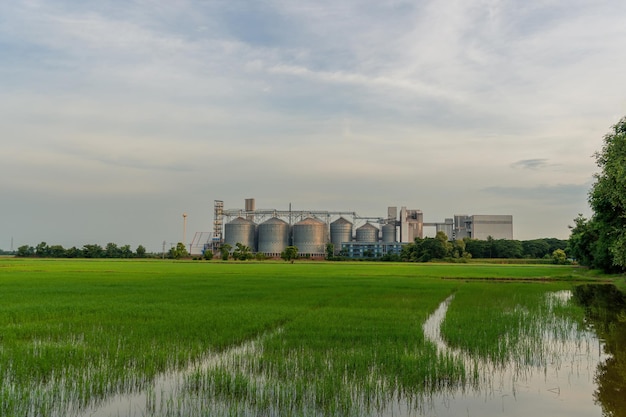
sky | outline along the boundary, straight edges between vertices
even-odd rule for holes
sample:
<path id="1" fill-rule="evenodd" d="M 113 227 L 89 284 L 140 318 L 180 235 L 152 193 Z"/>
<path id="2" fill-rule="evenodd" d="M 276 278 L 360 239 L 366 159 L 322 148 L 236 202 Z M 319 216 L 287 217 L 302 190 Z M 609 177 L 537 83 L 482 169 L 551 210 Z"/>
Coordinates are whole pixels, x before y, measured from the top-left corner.
<path id="1" fill-rule="evenodd" d="M 307 210 L 355 211 L 364 216 L 386 216 L 388 205 L 423 210 L 425 222 L 438 222 L 457 214 L 512 214 L 514 239 L 566 238 L 577 214 L 591 215 L 586 198 L 598 170 L 593 154 L 601 149 L 603 138 L 626 112 L 626 2 L 619 0 L 526 1 L 282 0 L 14 0 L 0 2 L 0 250 L 45 242 L 66 247 L 94 244 L 142 245 L 152 251 L 212 229 L 214 200 L 223 200 L 225 208 L 244 208 L 244 198 L 256 198 L 256 208 Z"/>

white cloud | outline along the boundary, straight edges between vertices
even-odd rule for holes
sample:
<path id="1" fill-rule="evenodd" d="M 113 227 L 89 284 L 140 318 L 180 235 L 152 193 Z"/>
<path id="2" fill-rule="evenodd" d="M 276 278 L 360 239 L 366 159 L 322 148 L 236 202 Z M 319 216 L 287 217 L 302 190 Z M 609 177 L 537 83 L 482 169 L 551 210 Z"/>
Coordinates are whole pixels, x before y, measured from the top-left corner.
<path id="1" fill-rule="evenodd" d="M 457 212 L 511 211 L 526 207 L 517 213 L 528 237 L 562 233 L 563 224 L 547 230 L 549 219 L 533 232 L 532 216 L 565 217 L 586 209 L 586 197 L 580 194 L 596 169 L 592 156 L 608 129 L 624 112 L 626 54 L 625 4 L 616 0 L 526 3 L 490 0 L 467 2 L 286 1 L 214 1 L 208 2 L 144 0 L 120 3 L 20 1 L 0 3 L 0 35 L 3 39 L 3 58 L 0 64 L 1 185 L 26 192 L 70 195 L 151 195 L 175 212 L 175 202 L 186 198 L 208 204 L 217 197 L 236 204 L 250 194 L 279 205 L 288 201 L 373 214 L 389 205 L 418 206 L 433 222 Z M 522 198 L 544 206 L 540 211 L 525 205 Z"/>

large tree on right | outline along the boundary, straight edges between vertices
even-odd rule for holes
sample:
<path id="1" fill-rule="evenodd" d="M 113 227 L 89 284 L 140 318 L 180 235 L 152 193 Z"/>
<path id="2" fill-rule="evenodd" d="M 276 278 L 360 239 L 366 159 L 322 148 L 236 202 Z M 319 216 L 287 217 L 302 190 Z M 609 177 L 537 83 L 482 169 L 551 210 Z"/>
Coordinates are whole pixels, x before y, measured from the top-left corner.
<path id="1" fill-rule="evenodd" d="M 595 181 L 589 194 L 589 202 L 594 214 L 589 220 L 580 216 L 576 219 L 570 238 L 570 247 L 572 255 L 582 264 L 609 272 L 621 272 L 626 271 L 626 116 L 620 120 L 604 138 L 603 149 L 595 154 L 596 162 L 601 171 L 595 175 Z"/>

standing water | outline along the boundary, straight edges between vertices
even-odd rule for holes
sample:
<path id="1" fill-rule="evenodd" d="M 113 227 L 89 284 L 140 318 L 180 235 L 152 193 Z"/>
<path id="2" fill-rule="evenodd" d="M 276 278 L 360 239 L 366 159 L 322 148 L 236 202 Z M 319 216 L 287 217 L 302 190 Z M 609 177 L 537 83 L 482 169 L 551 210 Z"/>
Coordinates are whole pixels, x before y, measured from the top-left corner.
<path id="1" fill-rule="evenodd" d="M 332 415 L 423 416 L 562 416 L 626 416 L 625 375 L 626 317 L 623 310 L 607 314 L 606 305 L 620 305 L 621 295 L 609 289 L 598 289 L 593 286 L 580 286 L 573 292 L 565 291 L 547 294 L 546 304 L 549 313 L 561 304 L 576 301 L 587 307 L 587 328 L 582 328 L 564 319 L 556 319 L 557 329 L 549 327 L 543 329 L 539 346 L 529 343 L 524 356 L 497 363 L 472 356 L 460 348 L 449 346 L 441 332 L 441 327 L 454 296 L 444 300 L 423 325 L 424 338 L 436 347 L 438 355 L 463 363 L 470 382 L 456 388 L 452 386 L 413 397 L 411 401 L 396 393 L 389 394 L 392 400 L 380 406 L 365 408 L 357 404 L 348 412 L 338 411 Z M 290 389 L 259 370 L 258 358 L 262 355 L 264 341 L 279 334 L 278 330 L 223 352 L 209 355 L 200 363 L 191 365 L 188 369 L 162 376 L 145 392 L 118 396 L 74 415 L 99 417 L 118 416 L 124 417 L 143 416 L 197 415 L 278 416 L 294 414 L 315 416 L 328 415 L 313 405 L 290 409 L 292 401 L 303 401 L 301 396 L 288 397 Z M 271 404 L 263 403 L 263 398 L 274 398 L 276 402 Z M 250 369 L 246 374 L 236 373 L 242 369 Z M 349 379 L 337 383 L 350 385 Z"/>
<path id="2" fill-rule="evenodd" d="M 441 335 L 440 328 L 449 307 L 455 296 L 451 296 L 443 302 L 424 324 L 423 328 L 426 339 L 436 345 L 440 354 L 449 355 L 463 361 L 466 368 L 478 375 L 479 383 L 472 388 L 434 395 L 421 415 L 430 416 L 521 416 L 539 416 L 543 415 L 560 416 L 603 416 L 602 407 L 595 401 L 593 393 L 596 386 L 594 379 L 597 367 L 609 357 L 603 353 L 604 345 L 591 330 L 571 330 L 557 338 L 550 329 L 544 332 L 542 344 L 545 350 L 541 355 L 545 360 L 537 360 L 535 364 L 527 364 L 509 363 L 504 366 L 494 364 L 489 361 L 475 358 L 459 349 L 449 347 Z M 572 294 L 568 291 L 549 294 L 548 306 L 563 302 L 568 302 Z"/>

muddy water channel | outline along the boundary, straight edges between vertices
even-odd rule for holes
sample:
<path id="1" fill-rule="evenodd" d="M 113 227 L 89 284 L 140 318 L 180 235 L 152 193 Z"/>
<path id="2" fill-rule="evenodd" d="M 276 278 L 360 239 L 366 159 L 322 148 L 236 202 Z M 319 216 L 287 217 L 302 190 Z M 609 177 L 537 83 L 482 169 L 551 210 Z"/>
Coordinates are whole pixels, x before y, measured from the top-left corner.
<path id="1" fill-rule="evenodd" d="M 586 323 L 577 323 L 558 317 L 541 329 L 540 337 L 518 343 L 520 350 L 505 361 L 494 361 L 469 355 L 463 348 L 449 346 L 441 330 L 449 308 L 455 301 L 453 295 L 444 301 L 422 326 L 426 342 L 435 345 L 438 357 L 465 367 L 466 382 L 426 388 L 426 392 L 412 393 L 401 392 L 396 385 L 376 376 L 375 369 L 368 381 L 357 383 L 342 375 L 329 390 L 329 397 L 336 391 L 349 392 L 342 406 L 329 408 L 322 404 L 323 398 L 311 394 L 308 387 L 317 383 L 313 380 L 294 375 L 293 381 L 275 380 L 259 361 L 265 342 L 281 335 L 281 328 L 226 351 L 212 354 L 182 370 L 161 376 L 148 390 L 115 397 L 82 410 L 70 410 L 72 415 L 100 417 L 117 416 L 272 416 L 295 415 L 318 416 L 334 415 L 415 416 L 615 416 L 626 416 L 626 316 L 623 296 L 611 286 L 579 286 L 575 290 L 547 294 L 545 302 L 548 312 L 562 304 L 576 302 L 586 308 Z"/>

